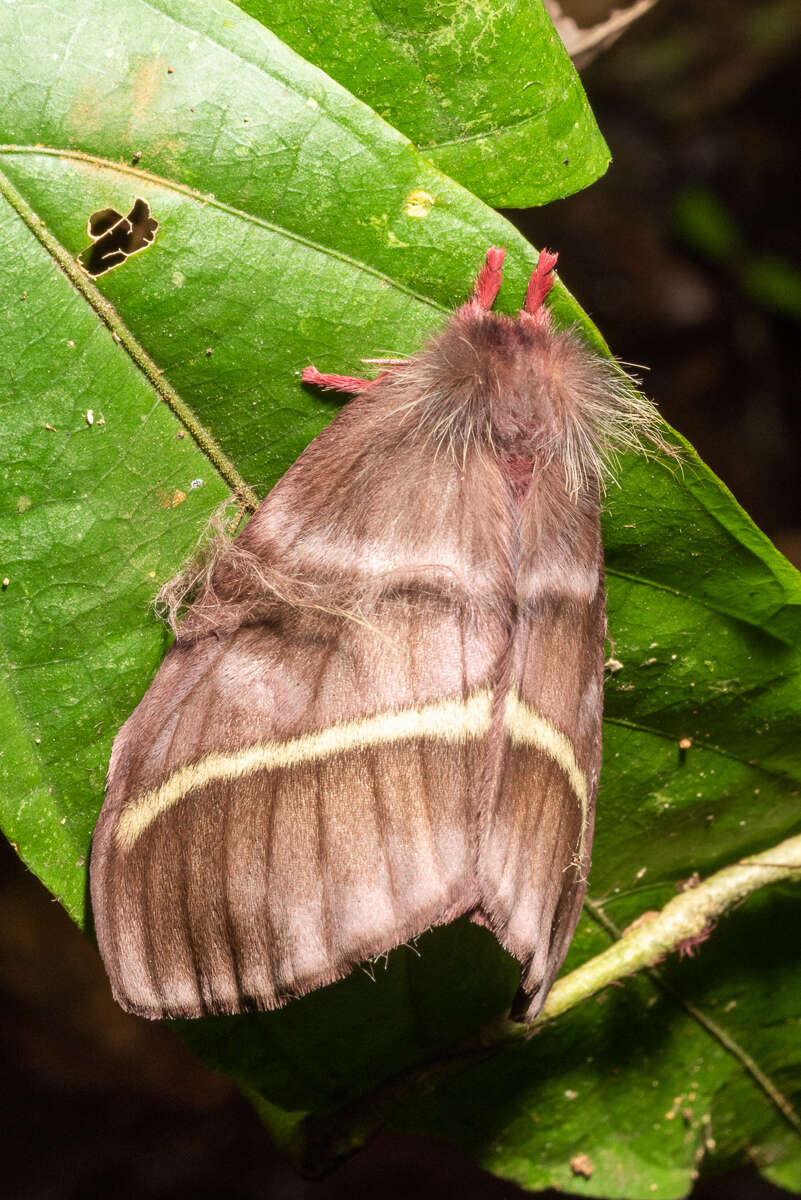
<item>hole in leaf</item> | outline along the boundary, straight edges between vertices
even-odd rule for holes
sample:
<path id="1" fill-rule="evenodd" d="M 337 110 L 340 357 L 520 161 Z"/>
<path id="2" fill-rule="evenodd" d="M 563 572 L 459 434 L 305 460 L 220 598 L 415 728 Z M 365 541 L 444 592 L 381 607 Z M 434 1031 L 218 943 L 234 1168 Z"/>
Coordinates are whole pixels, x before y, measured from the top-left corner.
<path id="1" fill-rule="evenodd" d="M 87 232 L 93 243 L 78 254 L 78 261 L 91 277 L 95 278 L 120 265 L 130 256 L 148 247 L 154 241 L 159 222 L 152 216 L 148 201 L 138 197 L 126 217 L 110 207 L 91 213 L 87 225 Z"/>

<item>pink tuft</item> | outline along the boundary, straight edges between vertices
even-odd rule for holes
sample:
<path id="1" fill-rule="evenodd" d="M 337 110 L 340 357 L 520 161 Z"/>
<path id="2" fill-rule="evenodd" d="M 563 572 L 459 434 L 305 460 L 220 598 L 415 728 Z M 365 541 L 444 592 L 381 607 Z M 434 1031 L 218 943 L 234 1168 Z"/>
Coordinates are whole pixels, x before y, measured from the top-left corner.
<path id="1" fill-rule="evenodd" d="M 553 271 L 558 261 L 558 255 L 544 248 L 540 253 L 537 265 L 532 275 L 527 289 L 524 307 L 525 312 L 539 320 L 543 321 L 547 319 L 543 304 L 553 285 L 554 281 Z"/>
<path id="2" fill-rule="evenodd" d="M 500 288 L 502 281 L 502 266 L 506 252 L 505 248 L 490 247 L 487 252 L 485 264 L 481 268 L 474 283 L 472 303 L 475 307 L 486 309 L 491 308 Z"/>
<path id="3" fill-rule="evenodd" d="M 677 944 L 676 948 L 680 958 L 689 957 L 695 957 L 697 949 L 701 945 L 708 939 L 716 924 L 713 920 L 708 920 L 702 930 L 696 934 L 681 940 Z"/>
<path id="4" fill-rule="evenodd" d="M 322 374 L 312 364 L 303 369 L 301 378 L 304 383 L 312 384 L 328 390 L 335 390 L 353 394 L 361 393 L 372 385 L 372 381 L 359 378 L 333 374 Z"/>

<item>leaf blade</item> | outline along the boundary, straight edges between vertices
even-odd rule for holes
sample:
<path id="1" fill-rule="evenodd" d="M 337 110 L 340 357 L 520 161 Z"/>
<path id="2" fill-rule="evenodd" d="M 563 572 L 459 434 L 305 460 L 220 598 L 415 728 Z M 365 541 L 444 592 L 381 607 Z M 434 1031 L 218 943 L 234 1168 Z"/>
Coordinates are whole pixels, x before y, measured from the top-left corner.
<path id="1" fill-rule="evenodd" d="M 408 0 L 401 4 L 361 0 L 333 9 L 321 0 L 302 7 L 275 0 L 244 0 L 241 7 L 398 127 L 436 165 L 494 207 L 530 207 L 580 191 L 604 173 L 611 159 L 573 66 L 540 0 L 470 5 L 434 5 Z"/>

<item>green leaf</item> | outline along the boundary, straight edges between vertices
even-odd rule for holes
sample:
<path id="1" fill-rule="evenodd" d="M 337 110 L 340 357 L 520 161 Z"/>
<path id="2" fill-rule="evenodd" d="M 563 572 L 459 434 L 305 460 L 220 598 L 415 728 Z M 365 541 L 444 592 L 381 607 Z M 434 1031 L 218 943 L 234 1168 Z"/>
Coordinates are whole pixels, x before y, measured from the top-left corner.
<path id="1" fill-rule="evenodd" d="M 332 402 L 299 386 L 303 365 L 358 374 L 361 357 L 413 350 L 465 295 L 488 244 L 509 249 L 501 307 L 515 311 L 537 255 L 506 222 L 432 166 L 398 133 L 236 8 L 214 1 L 79 0 L 68 12 L 13 4 L 0 8 L 7 103 L 0 114 L 3 358 L 0 525 L 0 643 L 5 661 L 0 816 L 19 852 L 77 919 L 85 919 L 86 861 L 113 735 L 147 687 L 167 644 L 147 602 L 194 543 L 208 515 L 232 487 L 250 484 L 261 496 L 335 411 Z M 624 665 L 609 680 L 604 769 L 592 889 L 620 924 L 668 898 L 676 880 L 768 846 L 799 825 L 799 579 L 689 449 L 683 463 L 625 461 L 605 519 L 613 657 Z M 442 1087 L 398 1119 L 458 1138 L 496 1172 L 596 1195 L 682 1195 L 708 1148 L 695 1125 L 664 1124 L 665 1105 L 700 1075 L 699 1108 L 728 1163 L 752 1156 L 789 1187 L 801 1179 L 797 1137 L 745 1065 L 676 1000 L 641 980 L 570 1013 L 520 1051 L 493 1059 L 455 1088 Z M 271 1014 L 186 1023 L 183 1031 L 206 1059 L 229 1070 L 252 1093 L 277 1136 L 311 1154 L 312 1128 L 302 1119 L 359 1099 L 399 1070 L 429 1061 L 509 1004 L 518 970 L 486 931 L 461 921 L 393 954 L 372 981 L 362 971 Z M 794 901 L 790 890 L 753 899 L 731 918 L 693 968 L 676 967 L 675 987 L 715 1007 L 716 1019 L 798 1106 L 801 1056 L 790 1000 L 801 984 L 797 957 L 779 945 Z M 160 224 L 153 244 L 92 284 L 76 265 L 91 213 L 110 207 L 125 214 L 141 195 Z M 594 1175 L 589 1183 L 570 1173 L 561 1122 L 577 1111 L 566 1090 L 592 1097 Z M 603 342 L 562 288 L 553 303 L 557 319 Z M 575 966 L 607 937 L 585 920 L 570 958 Z M 769 978 L 770 1010 L 744 966 Z"/>
<path id="2" fill-rule="evenodd" d="M 800 1165 L 799 1132 L 780 1110 L 776 1101 L 797 1099 L 801 1054 L 797 1009 L 799 970 L 786 935 L 798 922 L 798 893 L 789 888 L 753 895 L 745 909 L 714 932 L 695 960 L 670 965 L 662 986 L 644 976 L 607 990 L 540 1031 L 528 1044 L 516 1046 L 413 1101 L 396 1120 L 405 1130 L 445 1135 L 475 1157 L 483 1167 L 533 1190 L 551 1186 L 580 1196 L 685 1198 L 700 1170 L 722 1170 L 750 1161 L 776 1182 L 797 1191 Z M 572 961 L 602 951 L 609 940 L 596 926 L 584 921 L 571 951 Z M 614 901 L 617 912 L 642 910 L 643 893 Z M 755 1080 L 750 1067 L 758 1064 L 778 1093 L 771 1099 Z M 580 1154 L 588 1156 L 593 1168 L 590 1179 L 574 1172 L 570 1161 Z"/>
<path id="3" fill-rule="evenodd" d="M 577 74 L 540 0 L 486 1 L 471 4 L 353 0 L 340 6 L 317 0 L 301 5 L 283 0 L 240 0 L 240 7 L 272 30 L 302 55 L 319 66 L 406 135 L 432 162 L 494 207 L 526 207 L 544 204 L 585 188 L 606 171 L 611 159 Z"/>

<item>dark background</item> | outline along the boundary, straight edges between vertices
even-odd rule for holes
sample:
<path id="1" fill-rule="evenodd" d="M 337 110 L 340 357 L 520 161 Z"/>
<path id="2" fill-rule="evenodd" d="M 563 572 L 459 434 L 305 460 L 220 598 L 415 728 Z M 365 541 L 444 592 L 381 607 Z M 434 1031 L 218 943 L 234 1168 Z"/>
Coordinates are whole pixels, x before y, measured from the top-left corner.
<path id="1" fill-rule="evenodd" d="M 591 104 L 614 157 L 606 177 L 580 194 L 542 209 L 507 214 L 536 245 L 546 244 L 560 252 L 560 273 L 621 360 L 650 368 L 640 372 L 644 386 L 668 420 L 692 442 L 758 524 L 797 565 L 801 565 L 801 169 L 799 135 L 801 104 L 801 5 L 795 0 L 711 0 L 671 3 L 663 1 L 581 73 Z M 589 12 L 607 9 L 608 0 L 574 0 Z"/>
<path id="2" fill-rule="evenodd" d="M 759 524 L 797 565 L 801 565 L 801 475 L 800 471 L 801 193 L 797 132 L 801 98 L 801 7 L 796 0 L 707 0 L 703 3 L 663 2 L 583 72 L 584 83 L 615 160 L 606 177 L 581 195 L 538 210 L 508 214 L 533 242 L 559 250 L 562 277 L 599 326 L 620 359 L 649 366 L 644 385 L 670 422 L 686 435 Z M 304 1183 L 276 1158 L 254 1113 L 227 1082 L 207 1072 L 168 1030 L 124 1015 L 113 1003 L 96 952 L 5 843 L 0 848 L 0 1066 L 7 1147 L 0 1176 L 1 1195 L 36 1200 L 214 1197 L 336 1200 L 362 1196 L 510 1200 L 526 1193 L 483 1173 L 460 1154 L 434 1141 L 387 1135 L 322 1183 Z M 693 1200 L 761 1200 L 784 1195 L 748 1170 L 699 1182 Z M 604 14 L 607 0 L 581 0 L 587 21 Z"/>

